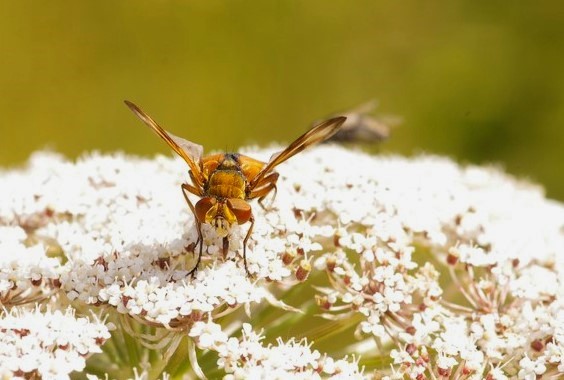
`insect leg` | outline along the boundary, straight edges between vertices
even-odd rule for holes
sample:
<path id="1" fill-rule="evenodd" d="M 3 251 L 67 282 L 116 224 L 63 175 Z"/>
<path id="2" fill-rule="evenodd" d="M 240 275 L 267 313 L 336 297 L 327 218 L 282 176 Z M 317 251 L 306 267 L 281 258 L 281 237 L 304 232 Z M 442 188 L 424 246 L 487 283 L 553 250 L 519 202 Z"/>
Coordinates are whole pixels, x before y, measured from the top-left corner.
<path id="1" fill-rule="evenodd" d="M 272 208 L 272 206 L 276 197 L 277 193 L 277 188 L 276 183 L 272 183 L 265 187 L 264 191 L 264 195 L 260 196 L 258 200 L 259 205 L 265 210 Z M 272 198 L 271 196 L 270 202 L 268 206 L 263 205 L 263 201 L 273 188 L 274 191 Z"/>
<path id="2" fill-rule="evenodd" d="M 188 196 L 187 191 L 197 195 L 201 193 L 197 188 L 192 186 L 188 184 L 182 184 L 181 187 L 183 195 L 193 214 L 195 219 L 198 235 L 198 239 L 196 243 L 196 248 L 199 243 L 199 249 L 197 261 L 193 269 L 188 274 L 194 275 L 198 268 L 201 258 L 203 250 L 203 238 L 201 228 L 201 223 L 197 218 L 194 206 L 190 200 Z"/>
<path id="3" fill-rule="evenodd" d="M 200 179 L 194 175 L 194 174 L 190 169 L 189 174 L 189 175 L 192 181 L 192 183 L 196 185 L 195 189 L 198 189 L 198 194 L 192 191 L 190 191 L 196 195 L 202 196 L 203 195 L 201 190 L 197 188 L 201 188 L 203 185 Z"/>
<path id="4" fill-rule="evenodd" d="M 247 243 L 249 238 L 250 238 L 254 225 L 254 217 L 252 214 L 249 220 L 251 224 L 245 237 L 243 243 L 243 253 L 244 265 L 246 273 L 248 277 L 252 277 L 252 276 L 249 272 L 247 267 L 246 252 Z"/>
<path id="5" fill-rule="evenodd" d="M 256 186 L 249 194 L 249 199 L 259 197 L 258 202 L 261 207 L 265 210 L 267 209 L 263 203 L 263 201 L 270 192 L 271 190 L 275 190 L 269 206 L 270 207 L 274 201 L 277 194 L 277 190 L 276 183 L 280 174 L 276 172 L 272 172 L 261 180 Z"/>
<path id="6" fill-rule="evenodd" d="M 187 191 L 193 194 L 201 197 L 203 196 L 203 192 L 200 186 L 195 186 L 188 184 L 184 183 L 186 184 L 182 184 L 181 187 L 183 191 Z M 190 172 L 191 177 L 192 177 L 192 173 Z M 191 204 L 189 200 L 188 202 L 190 204 Z M 185 197 L 186 199 L 186 194 Z"/>

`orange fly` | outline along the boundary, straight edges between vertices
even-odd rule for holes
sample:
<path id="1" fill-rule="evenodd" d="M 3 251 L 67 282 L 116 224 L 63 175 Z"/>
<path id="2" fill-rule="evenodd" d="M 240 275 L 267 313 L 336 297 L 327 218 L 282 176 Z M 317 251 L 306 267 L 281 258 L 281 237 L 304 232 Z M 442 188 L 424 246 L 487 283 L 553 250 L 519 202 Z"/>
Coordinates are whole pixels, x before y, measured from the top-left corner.
<path id="1" fill-rule="evenodd" d="M 247 266 L 246 255 L 246 247 L 254 225 L 254 219 L 249 201 L 258 197 L 259 204 L 272 190 L 276 195 L 276 185 L 279 174 L 273 170 L 276 166 L 310 146 L 326 140 L 335 134 L 345 121 L 345 117 L 336 117 L 320 123 L 298 138 L 282 151 L 272 155 L 268 162 L 263 162 L 238 153 L 220 153 L 203 156 L 203 147 L 199 145 L 168 133 L 136 105 L 126 100 L 125 103 L 133 112 L 140 119 L 169 145 L 189 165 L 189 174 L 192 184 L 185 183 L 180 185 L 185 199 L 195 217 L 197 225 L 199 250 L 197 262 L 190 272 L 192 274 L 197 270 L 202 256 L 203 242 L 201 227 L 202 223 L 210 224 L 223 240 L 223 254 L 226 255 L 229 243 L 228 236 L 231 226 L 237 224 L 251 223 L 243 242 L 243 256 L 246 273 L 250 276 Z M 189 200 L 188 192 L 201 198 L 194 204 Z"/>

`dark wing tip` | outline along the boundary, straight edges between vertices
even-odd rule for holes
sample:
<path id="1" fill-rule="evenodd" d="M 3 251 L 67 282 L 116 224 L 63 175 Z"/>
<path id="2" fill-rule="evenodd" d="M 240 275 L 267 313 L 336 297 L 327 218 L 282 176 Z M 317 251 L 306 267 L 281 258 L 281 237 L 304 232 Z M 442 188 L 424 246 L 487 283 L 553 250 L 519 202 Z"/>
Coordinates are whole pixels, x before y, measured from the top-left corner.
<path id="1" fill-rule="evenodd" d="M 128 100 L 124 100 L 124 102 L 128 108 L 130 108 L 133 112 L 138 113 L 141 111 L 139 107 L 132 102 Z"/>
<path id="2" fill-rule="evenodd" d="M 338 116 L 327 120 L 323 123 L 321 124 L 329 125 L 333 126 L 334 129 L 338 129 L 344 124 L 347 119 L 347 117 L 343 116 Z"/>
<path id="3" fill-rule="evenodd" d="M 140 119 L 147 124 L 151 126 L 151 128 L 155 128 L 151 125 L 158 124 L 149 116 L 143 111 L 142 112 L 141 108 L 132 102 L 127 100 L 124 100 L 124 102 L 133 113 Z"/>
<path id="4" fill-rule="evenodd" d="M 338 131 L 343 125 L 347 119 L 347 117 L 343 116 L 339 116 L 329 119 L 326 123 L 326 125 L 331 125 L 333 133 L 332 132 L 330 136 L 326 137 L 329 138 L 334 134 L 338 132 Z"/>

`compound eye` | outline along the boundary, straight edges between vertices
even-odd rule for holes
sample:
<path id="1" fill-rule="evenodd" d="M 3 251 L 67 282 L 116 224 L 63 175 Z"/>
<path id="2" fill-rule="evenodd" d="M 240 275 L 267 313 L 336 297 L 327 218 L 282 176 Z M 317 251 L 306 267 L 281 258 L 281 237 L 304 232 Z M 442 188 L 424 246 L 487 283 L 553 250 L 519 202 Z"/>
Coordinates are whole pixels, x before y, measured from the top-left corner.
<path id="1" fill-rule="evenodd" d="M 227 204 L 229 208 L 233 213 L 236 216 L 238 224 L 243 224 L 247 222 L 251 217 L 252 213 L 251 211 L 251 207 L 245 200 L 236 198 L 232 198 L 227 200 Z"/>
<path id="2" fill-rule="evenodd" d="M 208 212 L 211 208 L 217 204 L 217 200 L 215 198 L 209 197 L 206 197 L 202 198 L 196 203 L 195 208 L 196 217 L 200 223 L 206 223 L 206 216 Z"/>

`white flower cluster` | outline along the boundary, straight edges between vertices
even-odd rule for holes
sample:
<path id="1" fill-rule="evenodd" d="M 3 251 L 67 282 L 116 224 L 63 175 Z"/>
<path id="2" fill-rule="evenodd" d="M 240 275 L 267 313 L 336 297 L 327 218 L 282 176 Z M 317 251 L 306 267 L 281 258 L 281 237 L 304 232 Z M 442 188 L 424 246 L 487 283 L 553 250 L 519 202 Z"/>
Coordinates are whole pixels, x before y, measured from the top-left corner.
<path id="1" fill-rule="evenodd" d="M 84 369 L 86 357 L 93 353 L 101 352 L 100 346 L 110 337 L 108 329 L 101 321 L 91 321 L 83 317 L 77 318 L 72 309 L 67 309 L 65 313 L 57 310 L 53 311 L 42 312 L 38 309 L 30 311 L 19 311 L 14 309 L 10 312 L 3 311 L 0 315 L 0 377 L 4 378 L 25 379 L 33 378 L 56 379 L 70 379 L 69 374 L 73 371 L 80 371 Z"/>
<path id="2" fill-rule="evenodd" d="M 429 368 L 434 368 L 437 375 L 448 376 L 464 374 L 472 379 L 505 379 L 509 378 L 534 379 L 541 375 L 552 376 L 561 376 L 564 371 L 564 351 L 563 338 L 564 306 L 561 300 L 546 306 L 538 303 L 534 308 L 531 302 L 519 303 L 519 307 L 510 304 L 505 313 L 476 314 L 471 319 L 466 318 L 440 306 L 429 307 L 425 311 L 414 314 L 412 323 L 407 330 L 398 334 L 401 348 L 392 350 L 391 355 L 395 364 L 400 366 L 402 373 L 414 378 L 427 373 Z M 432 351 L 438 352 L 434 359 L 428 354 Z"/>
<path id="3" fill-rule="evenodd" d="M 438 306 L 428 308 L 424 311 L 413 316 L 413 323 L 407 330 L 398 334 L 401 349 L 393 349 L 391 353 L 394 363 L 402 366 L 401 370 L 413 378 L 423 375 L 431 368 L 435 369 L 436 375 L 447 376 L 454 374 L 453 368 L 461 364 L 458 368 L 458 375 L 463 374 L 475 379 L 483 378 L 482 373 L 486 354 L 476 345 L 477 337 L 470 330 L 470 326 L 464 317 L 453 313 Z M 431 349 L 437 353 L 433 359 L 430 355 Z"/>
<path id="4" fill-rule="evenodd" d="M 187 280 L 187 272 L 174 272 L 166 276 L 157 271 L 148 269 L 142 272 L 138 278 L 132 278 L 122 284 L 117 282 L 112 283 L 98 293 L 98 300 L 105 302 L 117 308 L 118 312 L 125 313 L 164 325 L 173 328 L 184 326 L 183 320 L 194 314 L 199 319 L 202 313 L 211 313 L 222 305 L 233 307 L 254 302 L 259 302 L 265 295 L 265 289 L 256 287 L 246 279 L 246 274 L 232 262 L 227 262 L 221 265 L 217 265 L 200 270 L 193 281 Z"/>
<path id="5" fill-rule="evenodd" d="M 328 281 L 316 299 L 325 317 L 356 323 L 357 335 L 377 342 L 380 350 L 373 356 L 386 356 L 393 369 L 381 366 L 379 374 L 397 378 L 533 378 L 537 376 L 561 376 L 564 372 L 564 206 L 546 199 L 540 189 L 515 180 L 492 168 L 462 167 L 449 160 L 435 157 L 375 157 L 333 146 L 324 146 L 310 149 L 280 166 L 277 196 L 269 210 L 252 203 L 256 223 L 247 248 L 248 267 L 254 278 L 246 276 L 242 260 L 242 241 L 250 225 L 235 226 L 230 233 L 229 250 L 224 258 L 222 241 L 209 226 L 203 226 L 203 260 L 194 278 L 188 275 L 195 262 L 197 232 L 194 219 L 181 194 L 180 184 L 187 181 L 187 167 L 181 160 L 161 157 L 152 160 L 116 155 L 90 155 L 72 164 L 58 156 L 44 153 L 34 155 L 25 169 L 1 173 L 0 206 L 0 300 L 5 306 L 8 292 L 14 305 L 49 295 L 59 287 L 71 301 L 86 305 L 107 305 L 141 323 L 188 332 L 200 349 L 218 352 L 220 368 L 235 378 L 259 376 L 362 376 L 355 360 L 333 361 L 296 339 L 265 346 L 249 326 L 243 328 L 241 338 L 231 337 L 219 321 L 238 307 L 267 300 L 277 305 L 272 293 L 302 285 L 315 270 L 326 272 Z M 26 289 L 50 284 L 49 288 L 33 293 Z M 251 157 L 266 158 L 271 153 L 263 150 Z M 24 252 L 35 258 L 19 262 Z"/>
<path id="6" fill-rule="evenodd" d="M 3 200 L 0 206 L 0 224 L 18 225 L 40 238 L 45 237 L 45 244 L 54 242 L 69 260 L 64 266 L 58 265 L 61 273 L 60 283 L 70 299 L 96 305 L 109 304 L 116 307 L 118 311 L 152 323 L 172 327 L 182 327 L 223 305 L 232 307 L 262 300 L 266 291 L 247 278 L 239 259 L 220 262 L 222 242 L 208 226 L 204 225 L 204 262 L 213 257 L 213 268 L 201 268 L 193 280 L 187 274 L 194 264 L 197 234 L 193 217 L 180 192 L 180 185 L 186 176 L 186 167 L 179 161 L 161 157 L 154 160 L 141 160 L 118 155 L 113 156 L 91 155 L 73 164 L 54 154 L 40 153 L 33 156 L 26 170 L 5 173 L 0 194 Z M 280 254 L 289 243 L 274 228 L 285 228 L 279 221 L 275 227 L 263 221 L 264 212 L 257 206 L 257 223 L 248 251 L 249 270 L 259 278 L 280 280 L 291 275 L 290 267 L 282 262 Z M 241 234 L 247 232 L 236 226 L 232 231 L 230 249 L 226 259 L 232 259 L 241 254 Z M 4 287 L 14 287 L 13 283 L 28 277 L 40 278 L 47 275 L 39 267 L 32 272 L 19 276 L 19 272 L 5 270 L 15 279 Z M 6 250 L 8 257 L 19 260 L 14 251 Z M 260 247 L 260 254 L 252 254 L 258 240 Z"/>
<path id="7" fill-rule="evenodd" d="M 397 376 L 466 377 L 480 379 L 497 373 L 525 378 L 535 375 L 562 373 L 562 346 L 557 332 L 564 327 L 562 300 L 564 295 L 564 207 L 560 204 L 546 200 L 540 189 L 514 180 L 496 170 L 476 167 L 462 168 L 450 161 L 433 157 L 421 157 L 415 160 L 400 158 L 376 158 L 340 151 L 326 155 L 335 158 L 318 169 L 324 176 L 302 175 L 298 181 L 304 189 L 319 187 L 324 203 L 315 205 L 338 218 L 341 223 L 334 236 L 335 249 L 316 259 L 316 268 L 327 271 L 331 286 L 322 288 L 318 303 L 322 309 L 339 313 L 339 319 L 359 313 L 364 317 L 358 326 L 359 331 L 376 337 L 379 341 L 391 339 L 398 347 L 392 354 Z M 543 322 L 524 323 L 522 314 L 526 305 L 542 315 Z M 452 285 L 447 289 L 438 282 L 441 266 L 450 270 Z M 427 262 L 422 267 L 416 264 L 415 256 L 425 256 Z M 324 152 L 318 149 L 310 155 L 321 162 Z"/>
<path id="8" fill-rule="evenodd" d="M 28 237 L 25 231 L 20 226 L 0 226 L 0 305 L 7 307 L 35 302 L 47 297 L 60 286 L 60 277 L 61 268 L 59 260 L 47 257 L 45 245 L 39 243 L 31 245 L 25 243 Z"/>
<path id="9" fill-rule="evenodd" d="M 312 350 L 310 346 L 304 341 L 297 342 L 292 339 L 286 343 L 279 339 L 275 345 L 264 345 L 261 341 L 265 338 L 253 331 L 250 324 L 244 323 L 241 332 L 241 338 L 229 337 L 222 331 L 220 326 L 212 322 L 196 322 L 188 335 L 194 338 L 199 349 L 212 349 L 219 354 L 218 366 L 226 371 L 227 375 L 224 379 L 262 379 L 266 378 L 279 379 L 291 378 L 296 379 L 319 379 L 323 378 L 338 379 L 366 379 L 355 360 L 350 361 L 346 358 L 337 360 L 322 355 L 316 350 Z"/>

